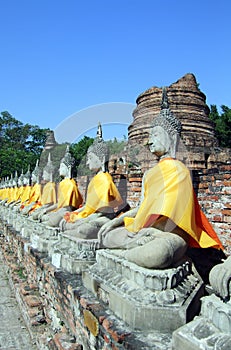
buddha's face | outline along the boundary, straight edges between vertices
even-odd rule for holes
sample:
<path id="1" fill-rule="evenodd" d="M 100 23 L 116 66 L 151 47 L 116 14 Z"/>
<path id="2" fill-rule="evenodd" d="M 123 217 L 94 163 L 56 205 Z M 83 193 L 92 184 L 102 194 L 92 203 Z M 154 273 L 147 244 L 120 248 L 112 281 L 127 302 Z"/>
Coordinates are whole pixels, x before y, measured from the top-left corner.
<path id="1" fill-rule="evenodd" d="M 59 173 L 61 177 L 65 177 L 68 176 L 69 171 L 68 173 L 68 167 L 63 163 L 61 163 L 59 169 Z"/>
<path id="2" fill-rule="evenodd" d="M 50 181 L 50 174 L 45 170 L 43 170 L 43 172 L 42 176 L 44 181 Z"/>
<path id="3" fill-rule="evenodd" d="M 37 177 L 33 172 L 31 176 L 32 182 L 32 183 L 36 183 L 37 181 Z"/>
<path id="4" fill-rule="evenodd" d="M 29 185 L 29 177 L 28 179 L 25 175 L 23 182 L 24 185 Z"/>
<path id="5" fill-rule="evenodd" d="M 172 142 L 173 142 L 171 138 L 167 132 L 160 126 L 155 126 L 151 131 L 149 138 L 149 145 L 150 151 L 160 157 L 169 152 Z"/>
<path id="6" fill-rule="evenodd" d="M 86 163 L 88 166 L 90 170 L 97 170 L 101 168 L 102 167 L 102 163 L 98 156 L 94 153 L 92 152 L 88 152 L 87 155 L 87 159 Z"/>

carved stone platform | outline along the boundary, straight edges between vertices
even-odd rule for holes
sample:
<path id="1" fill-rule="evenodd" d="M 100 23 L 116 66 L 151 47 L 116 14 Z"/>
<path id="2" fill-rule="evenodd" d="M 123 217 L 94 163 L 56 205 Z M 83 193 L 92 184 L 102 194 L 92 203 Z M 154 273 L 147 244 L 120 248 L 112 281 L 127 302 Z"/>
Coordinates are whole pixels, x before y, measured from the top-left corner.
<path id="1" fill-rule="evenodd" d="M 200 316 L 196 317 L 193 321 L 181 327 L 173 333 L 173 350 L 197 350 L 201 349 L 206 350 L 216 349 L 217 350 L 226 350 L 231 349 L 231 302 L 225 303 L 215 295 L 211 295 L 202 298 L 202 306 Z"/>
<path id="2" fill-rule="evenodd" d="M 202 280 L 196 272 L 191 262 L 186 260 L 181 262 L 178 266 L 163 270 L 154 270 L 143 268 L 129 262 L 124 259 L 122 250 L 98 250 L 96 257 L 97 262 L 86 271 L 83 272 L 83 282 L 86 288 L 93 292 L 97 297 L 107 304 L 110 309 L 134 329 L 143 330 L 157 330 L 163 332 L 171 332 L 193 319 L 194 316 L 199 313 L 200 305 L 200 298 L 204 292 L 204 286 Z"/>
<path id="3" fill-rule="evenodd" d="M 51 248 L 49 252 L 49 256 L 51 257 L 51 261 L 53 265 L 64 270 L 73 274 L 75 273 L 79 274 L 90 266 L 95 263 L 96 250 L 99 249 L 99 241 L 96 239 L 81 239 L 73 237 L 60 233 L 58 242 L 55 243 Z"/>
<path id="4" fill-rule="evenodd" d="M 32 233 L 30 237 L 31 245 L 34 249 L 36 249 L 41 252 L 48 253 L 49 251 L 51 246 L 58 241 L 58 238 L 59 228 L 51 227 L 46 226 L 39 222 L 36 228 Z"/>

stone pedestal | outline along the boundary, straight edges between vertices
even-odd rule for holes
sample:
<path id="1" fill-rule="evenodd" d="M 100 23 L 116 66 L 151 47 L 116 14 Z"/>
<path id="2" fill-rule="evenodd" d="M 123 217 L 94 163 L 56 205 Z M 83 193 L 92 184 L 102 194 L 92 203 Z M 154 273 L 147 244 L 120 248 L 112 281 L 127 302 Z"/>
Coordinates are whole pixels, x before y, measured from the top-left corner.
<path id="1" fill-rule="evenodd" d="M 231 302 L 225 303 L 215 295 L 211 295 L 202 298 L 202 306 L 200 316 L 197 317 L 192 321 L 177 330 L 173 333 L 173 350 L 209 350 L 213 349 L 218 350 L 227 350 L 231 349 Z"/>
<path id="2" fill-rule="evenodd" d="M 96 250 L 99 249 L 99 243 L 97 239 L 91 239 L 87 240 L 75 238 L 64 234 L 59 234 L 59 240 L 51 248 L 49 252 L 51 259 L 52 264 L 58 268 L 64 269 L 66 271 L 71 273 L 75 273 L 79 274 L 90 266 L 95 263 Z"/>
<path id="3" fill-rule="evenodd" d="M 129 325 L 135 329 L 140 330 L 155 330 L 163 332 L 171 332 L 193 319 L 194 316 L 199 313 L 200 305 L 200 298 L 204 292 L 204 288 L 202 280 L 196 272 L 191 262 L 186 260 L 181 262 L 178 266 L 163 270 L 153 270 L 140 267 L 125 260 L 122 255 L 124 251 L 118 250 L 98 250 L 96 258 L 97 262 L 86 271 L 83 272 L 83 282 L 86 288 L 91 291 L 111 309 L 114 313 L 125 321 Z"/>
<path id="4" fill-rule="evenodd" d="M 44 225 L 40 223 L 39 225 L 38 223 L 37 229 L 33 231 L 30 237 L 31 244 L 32 248 L 36 249 L 41 252 L 48 253 L 50 249 L 50 248 L 54 243 L 58 241 L 58 238 L 59 228 L 49 227 Z"/>

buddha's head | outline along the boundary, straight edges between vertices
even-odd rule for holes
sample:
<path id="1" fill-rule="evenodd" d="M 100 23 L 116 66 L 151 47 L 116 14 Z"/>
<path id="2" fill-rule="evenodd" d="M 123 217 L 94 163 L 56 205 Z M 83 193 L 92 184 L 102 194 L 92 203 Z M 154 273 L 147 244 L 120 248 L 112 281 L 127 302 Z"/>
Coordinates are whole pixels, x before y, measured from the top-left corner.
<path id="1" fill-rule="evenodd" d="M 87 157 L 87 162 L 86 162 L 89 167 L 90 170 L 94 170 L 97 171 L 101 170 L 106 172 L 108 168 L 109 152 L 108 146 L 102 137 L 102 130 L 100 122 L 98 126 L 97 136 L 94 141 L 92 145 L 88 148 Z"/>
<path id="2" fill-rule="evenodd" d="M 72 167 L 74 163 L 74 159 L 71 155 L 69 151 L 69 146 L 67 146 L 66 151 L 64 156 L 61 160 L 60 162 L 59 173 L 62 178 L 71 178 L 71 173 Z"/>
<path id="3" fill-rule="evenodd" d="M 23 185 L 27 186 L 30 185 L 31 174 L 30 173 L 30 166 L 28 166 L 28 171 L 24 174 L 23 181 Z"/>
<path id="4" fill-rule="evenodd" d="M 31 179 L 33 184 L 38 183 L 39 183 L 39 170 L 38 161 L 37 159 L 36 165 L 33 171 L 32 170 Z"/>
<path id="5" fill-rule="evenodd" d="M 18 175 L 17 171 L 15 171 L 15 175 L 13 179 L 13 186 L 16 187 L 18 186 Z"/>
<path id="6" fill-rule="evenodd" d="M 53 180 L 53 175 L 54 169 L 53 162 L 51 160 L 51 156 L 49 152 L 47 164 L 46 165 L 43 169 L 42 177 L 44 181 L 48 182 L 52 182 Z"/>
<path id="7" fill-rule="evenodd" d="M 170 157 L 175 158 L 176 154 L 177 145 L 178 143 L 181 130 L 181 124 L 179 120 L 175 117 L 169 108 L 167 97 L 166 89 L 163 87 L 163 92 L 161 110 L 159 116 L 155 117 L 153 121 L 152 126 L 149 137 L 149 145 L 150 151 L 156 155 L 160 158 L 166 157 Z"/>

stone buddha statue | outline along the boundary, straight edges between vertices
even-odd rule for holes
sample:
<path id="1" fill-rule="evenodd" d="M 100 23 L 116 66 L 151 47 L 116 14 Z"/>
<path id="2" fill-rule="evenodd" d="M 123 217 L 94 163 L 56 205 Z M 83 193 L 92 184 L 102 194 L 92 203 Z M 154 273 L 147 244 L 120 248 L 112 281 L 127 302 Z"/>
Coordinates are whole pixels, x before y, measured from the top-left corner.
<path id="1" fill-rule="evenodd" d="M 34 205 L 34 209 L 30 214 L 29 212 L 30 217 L 34 220 L 38 220 L 39 215 L 44 215 L 44 211 L 48 208 L 55 204 L 57 200 L 56 191 L 56 185 L 54 181 L 53 180 L 53 176 L 54 168 L 50 153 L 49 152 L 47 163 L 43 169 L 42 176 L 42 180 L 45 184 L 42 189 L 41 199 Z"/>
<path id="2" fill-rule="evenodd" d="M 41 185 L 39 179 L 39 168 L 38 161 L 37 159 L 36 165 L 33 171 L 32 170 L 31 179 L 32 187 L 30 193 L 28 201 L 25 203 L 23 208 L 21 208 L 21 213 L 24 215 L 30 214 L 28 213 L 35 208 L 37 203 L 39 203 L 41 200 Z"/>
<path id="3" fill-rule="evenodd" d="M 58 187 L 57 203 L 54 204 L 48 208 L 45 209 L 43 213 L 40 217 L 41 221 L 48 225 L 48 226 L 57 227 L 59 223 L 62 219 L 65 212 L 74 210 L 78 208 L 82 204 L 83 200 L 81 193 L 80 193 L 76 182 L 71 176 L 71 172 L 74 160 L 71 155 L 69 151 L 69 146 L 67 146 L 66 151 L 64 156 L 60 162 L 59 174 L 62 179 L 59 184 Z"/>
<path id="4" fill-rule="evenodd" d="M 16 171 L 14 176 L 11 181 L 11 195 L 10 195 L 6 204 L 6 206 L 12 207 L 13 205 L 19 201 L 20 195 L 18 184 L 18 178 L 17 171 Z"/>
<path id="5" fill-rule="evenodd" d="M 22 169 L 22 172 L 18 180 L 18 187 L 19 185 L 18 194 L 18 199 L 15 203 L 14 201 L 13 204 L 14 209 L 19 210 L 23 208 L 24 206 L 28 201 L 30 196 L 31 188 L 30 182 L 31 176 L 30 172 L 30 168 L 28 165 L 28 169 L 26 173 L 24 174 Z"/>
<path id="6" fill-rule="evenodd" d="M 96 239 L 100 227 L 106 222 L 111 220 L 115 215 L 115 208 L 122 204 L 122 200 L 118 190 L 115 185 L 111 176 L 108 172 L 107 166 L 109 157 L 109 152 L 108 147 L 102 136 L 102 128 L 100 122 L 98 126 L 97 136 L 92 145 L 88 148 L 87 157 L 87 164 L 90 170 L 94 171 L 95 174 L 88 185 L 85 205 L 72 213 L 69 212 L 64 215 L 64 219 L 60 223 L 60 227 L 64 234 L 72 237 L 84 239 Z"/>
<path id="7" fill-rule="evenodd" d="M 166 268 L 171 266 L 183 257 L 188 246 L 205 248 L 210 247 L 222 248 L 221 243 L 205 216 L 200 209 L 196 196 L 194 194 L 190 173 L 183 163 L 175 159 L 178 140 L 180 136 L 181 126 L 180 121 L 176 119 L 169 108 L 166 89 L 164 87 L 163 92 L 161 110 L 158 116 L 154 118 L 149 139 L 149 148 L 151 152 L 157 156 L 159 160 L 157 164 L 146 172 L 143 177 L 141 196 L 140 202 L 138 206 L 103 225 L 98 235 L 102 248 L 119 249 L 124 249 L 121 254 L 127 260 L 145 268 Z"/>

